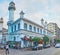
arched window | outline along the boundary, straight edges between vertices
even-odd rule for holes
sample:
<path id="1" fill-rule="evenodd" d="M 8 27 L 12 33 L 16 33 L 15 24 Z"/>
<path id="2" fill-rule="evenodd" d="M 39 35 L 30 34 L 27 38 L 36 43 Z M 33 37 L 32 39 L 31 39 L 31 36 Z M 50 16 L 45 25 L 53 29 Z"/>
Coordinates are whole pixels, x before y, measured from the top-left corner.
<path id="1" fill-rule="evenodd" d="M 39 33 L 39 28 L 37 28 L 37 33 Z"/>
<path id="2" fill-rule="evenodd" d="M 14 41 L 16 41 L 16 37 L 14 35 Z"/>
<path id="3" fill-rule="evenodd" d="M 34 27 L 34 32 L 36 32 L 36 27 Z"/>
<path id="4" fill-rule="evenodd" d="M 42 34 L 42 29 L 40 29 L 40 34 Z"/>
<path id="5" fill-rule="evenodd" d="M 27 30 L 27 25 L 28 24 L 24 23 L 24 30 Z"/>
<path id="6" fill-rule="evenodd" d="M 32 31 L 32 27 L 33 26 L 29 25 L 29 30 Z"/>
<path id="7" fill-rule="evenodd" d="M 13 25 L 11 28 L 11 32 L 13 32 Z"/>
<path id="8" fill-rule="evenodd" d="M 20 28 L 20 23 L 18 23 L 18 31 Z"/>
<path id="9" fill-rule="evenodd" d="M 15 26 L 15 32 L 16 30 L 16 24 Z"/>

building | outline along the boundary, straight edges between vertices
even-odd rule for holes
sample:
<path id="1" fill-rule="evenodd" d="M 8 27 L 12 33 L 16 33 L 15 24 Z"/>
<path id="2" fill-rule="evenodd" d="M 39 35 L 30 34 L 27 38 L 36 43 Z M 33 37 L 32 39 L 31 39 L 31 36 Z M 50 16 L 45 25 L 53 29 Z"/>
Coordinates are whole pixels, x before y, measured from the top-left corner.
<path id="1" fill-rule="evenodd" d="M 15 22 L 14 19 L 14 11 L 16 10 L 15 3 L 14 2 L 10 2 L 8 9 L 9 11 L 9 21 L 7 22 L 8 28 L 8 36 L 7 40 L 9 43 L 9 41 L 13 43 L 14 41 L 20 43 L 18 44 L 22 47 L 20 48 L 27 47 L 30 45 L 30 44 L 28 40 L 31 36 L 32 38 L 35 37 L 41 37 L 41 38 L 45 36 L 43 35 L 48 35 L 49 37 L 49 38 L 53 36 L 52 32 L 46 29 L 48 28 L 44 27 L 47 25 L 44 25 L 48 23 L 44 22 L 43 18 L 42 20 L 41 18 L 41 25 L 38 24 L 25 18 L 24 15 L 25 14 L 22 10 L 20 13 L 20 15 L 19 20 L 18 18 Z M 11 45 L 13 45 L 12 43 Z"/>
<path id="2" fill-rule="evenodd" d="M 57 31 L 57 35 L 60 40 L 60 28 L 58 27 Z"/>
<path id="3" fill-rule="evenodd" d="M 3 27 L 3 18 L 0 18 L 0 45 L 1 43 L 4 44 L 6 43 L 7 31 L 8 30 Z"/>
<path id="4" fill-rule="evenodd" d="M 56 37 L 60 37 L 60 29 L 56 23 L 50 23 L 47 25 L 47 29 L 51 31 L 52 33 L 53 31 L 53 33 Z"/>

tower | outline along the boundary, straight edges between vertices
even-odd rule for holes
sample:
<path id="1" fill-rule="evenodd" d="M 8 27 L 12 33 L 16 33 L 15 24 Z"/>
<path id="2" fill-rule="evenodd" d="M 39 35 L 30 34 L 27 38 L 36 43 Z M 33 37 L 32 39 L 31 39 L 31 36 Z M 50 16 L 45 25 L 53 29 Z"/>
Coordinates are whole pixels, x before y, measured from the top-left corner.
<path id="1" fill-rule="evenodd" d="M 44 19 L 42 17 L 41 22 L 41 26 L 44 27 Z"/>
<path id="2" fill-rule="evenodd" d="M 25 14 L 22 10 L 20 13 L 20 18 L 24 18 L 24 14 Z"/>
<path id="3" fill-rule="evenodd" d="M 8 27 L 8 34 L 9 34 L 11 33 L 12 24 L 14 20 L 14 11 L 16 10 L 15 5 L 15 3 L 13 1 L 9 3 L 9 8 L 8 6 L 9 14 L 9 18 L 7 23 Z M 11 39 L 11 37 L 12 36 L 8 35 L 7 40 L 8 41 L 12 40 Z"/>
<path id="4" fill-rule="evenodd" d="M 0 21 L 0 44 L 2 40 L 2 39 L 3 27 L 3 18 L 1 16 Z"/>
<path id="5" fill-rule="evenodd" d="M 14 20 L 14 11 L 16 10 L 15 5 L 15 4 L 12 0 L 12 3 L 11 1 L 8 8 L 9 12 L 9 21 L 13 22 Z"/>

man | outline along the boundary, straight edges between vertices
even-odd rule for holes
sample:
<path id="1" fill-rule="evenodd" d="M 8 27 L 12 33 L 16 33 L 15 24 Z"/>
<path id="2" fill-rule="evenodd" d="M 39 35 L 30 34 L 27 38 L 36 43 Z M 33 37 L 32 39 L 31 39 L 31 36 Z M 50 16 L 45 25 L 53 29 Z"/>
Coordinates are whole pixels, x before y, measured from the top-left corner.
<path id="1" fill-rule="evenodd" d="M 5 47 L 6 51 L 6 54 L 9 54 L 9 45 L 7 43 Z"/>

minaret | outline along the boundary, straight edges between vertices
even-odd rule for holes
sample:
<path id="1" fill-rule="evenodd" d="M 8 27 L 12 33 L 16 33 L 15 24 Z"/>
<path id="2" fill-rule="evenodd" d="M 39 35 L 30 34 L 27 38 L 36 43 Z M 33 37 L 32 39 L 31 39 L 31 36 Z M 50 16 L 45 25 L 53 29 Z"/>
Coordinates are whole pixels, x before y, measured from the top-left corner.
<path id="1" fill-rule="evenodd" d="M 24 18 L 24 14 L 25 14 L 22 10 L 20 13 L 20 18 Z"/>
<path id="2" fill-rule="evenodd" d="M 9 8 L 8 6 L 9 14 L 9 18 L 7 23 L 8 27 L 8 34 L 12 33 L 11 32 L 11 26 L 14 20 L 14 11 L 16 10 L 15 5 L 15 3 L 13 1 L 9 3 Z M 11 41 L 11 38 L 10 37 L 12 36 L 8 35 L 7 40 L 7 41 Z"/>
<path id="3" fill-rule="evenodd" d="M 12 3 L 11 1 L 8 8 L 9 12 L 9 21 L 13 22 L 14 20 L 14 11 L 16 10 L 15 5 L 15 4 L 12 0 Z"/>
<path id="4" fill-rule="evenodd" d="M 43 27 L 47 30 L 46 31 L 45 35 L 49 34 L 46 32 L 48 32 L 47 29 L 47 22 L 45 20 L 45 26 Z"/>
<path id="5" fill-rule="evenodd" d="M 44 19 L 42 17 L 41 22 L 41 26 L 44 27 Z"/>

